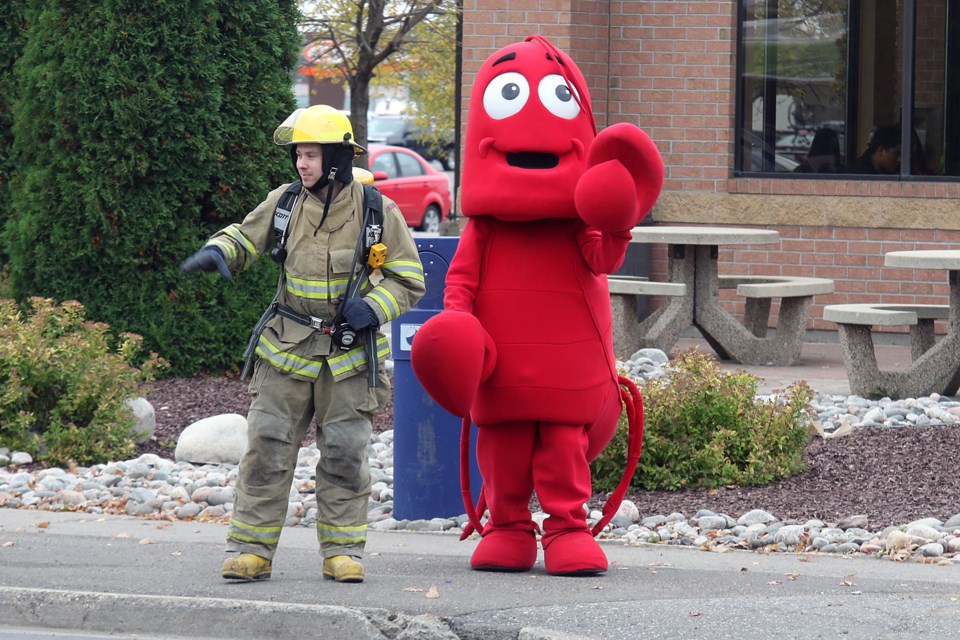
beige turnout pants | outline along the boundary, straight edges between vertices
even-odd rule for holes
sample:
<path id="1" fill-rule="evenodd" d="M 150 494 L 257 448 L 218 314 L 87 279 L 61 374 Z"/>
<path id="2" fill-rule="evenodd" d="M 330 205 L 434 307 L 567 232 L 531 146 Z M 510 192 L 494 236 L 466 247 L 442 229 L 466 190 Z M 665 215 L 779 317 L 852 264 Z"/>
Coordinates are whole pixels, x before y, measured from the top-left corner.
<path id="1" fill-rule="evenodd" d="M 385 403 L 390 390 L 389 382 L 381 368 L 378 387 L 370 389 L 366 372 L 335 382 L 326 366 L 315 382 L 294 379 L 260 360 L 250 384 L 252 400 L 248 416 L 248 447 L 239 465 L 234 512 L 229 526 L 226 549 L 227 553 L 252 553 L 268 559 L 273 558 L 287 514 L 290 490 L 294 476 L 300 444 L 314 416 L 317 422 L 317 445 L 321 455 L 316 469 L 317 532 L 323 558 L 341 555 L 362 557 L 366 538 L 368 502 L 371 485 L 367 449 L 372 431 L 372 417 Z"/>

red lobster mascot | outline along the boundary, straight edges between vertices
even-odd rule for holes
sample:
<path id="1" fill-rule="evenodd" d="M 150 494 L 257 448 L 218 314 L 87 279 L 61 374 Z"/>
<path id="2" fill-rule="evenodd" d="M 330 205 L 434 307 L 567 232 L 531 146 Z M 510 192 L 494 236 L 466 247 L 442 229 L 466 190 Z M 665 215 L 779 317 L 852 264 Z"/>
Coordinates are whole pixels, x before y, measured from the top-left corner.
<path id="1" fill-rule="evenodd" d="M 537 527 L 528 508 L 534 491 L 547 517 L 542 528 L 545 570 L 554 575 L 580 575 L 606 572 L 608 560 L 587 524 L 584 506 L 592 494 L 590 463 L 612 439 L 622 407 L 621 400 L 641 402 L 635 387 L 622 397 L 613 350 L 611 310 L 606 275 L 620 268 L 634 227 L 651 210 L 663 183 L 663 163 L 651 139 L 634 125 L 617 124 L 597 133 L 585 80 L 574 61 L 539 35 L 495 52 L 480 68 L 471 94 L 464 149 L 461 207 L 468 220 L 447 274 L 444 311 L 430 319 L 416 334 L 411 355 L 413 370 L 429 394 L 448 411 L 478 425 L 477 460 L 483 482 L 480 503 L 475 511 L 464 493 L 473 526 L 483 535 L 470 561 L 476 570 L 527 571 L 537 561 Z M 482 527 L 475 515 L 485 503 L 490 515 Z M 622 481 L 615 509 L 627 487 Z"/>

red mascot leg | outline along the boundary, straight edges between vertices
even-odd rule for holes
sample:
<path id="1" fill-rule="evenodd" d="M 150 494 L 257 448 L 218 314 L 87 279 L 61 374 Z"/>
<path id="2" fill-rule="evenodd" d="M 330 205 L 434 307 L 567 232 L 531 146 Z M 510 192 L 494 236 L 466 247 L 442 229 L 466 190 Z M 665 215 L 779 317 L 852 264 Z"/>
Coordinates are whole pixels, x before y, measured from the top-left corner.
<path id="1" fill-rule="evenodd" d="M 587 575 L 605 572 L 608 567 L 607 558 L 587 526 L 584 505 L 591 496 L 591 474 L 587 459 L 588 435 L 584 425 L 542 424 L 534 456 L 534 484 L 540 504 L 549 516 L 544 523 L 542 542 L 546 571 L 553 575 Z"/>
<path id="2" fill-rule="evenodd" d="M 478 464 L 483 480 L 484 492 L 489 510 L 489 519 L 485 525 L 482 539 L 471 557 L 471 568 L 478 570 L 501 571 L 527 571 L 536 563 L 537 543 L 529 506 L 533 491 L 532 464 L 531 460 L 536 433 L 535 423 L 529 422 L 511 422 L 479 426 L 477 445 Z"/>

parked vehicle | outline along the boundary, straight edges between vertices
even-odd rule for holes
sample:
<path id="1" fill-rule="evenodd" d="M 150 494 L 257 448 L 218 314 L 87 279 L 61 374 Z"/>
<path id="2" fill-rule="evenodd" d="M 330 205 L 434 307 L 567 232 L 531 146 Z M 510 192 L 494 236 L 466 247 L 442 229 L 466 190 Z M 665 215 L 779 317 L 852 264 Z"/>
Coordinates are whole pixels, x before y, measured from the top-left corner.
<path id="1" fill-rule="evenodd" d="M 390 145 L 370 144 L 368 148 L 370 170 L 373 174 L 374 184 L 385 195 L 397 203 L 408 225 L 420 231 L 437 232 L 441 222 L 449 217 L 452 204 L 449 179 L 445 173 L 436 170 L 420 155 L 409 149 Z"/>
<path id="2" fill-rule="evenodd" d="M 367 134 L 368 142 L 404 147 L 411 149 L 429 161 L 438 161 L 445 171 L 452 171 L 455 165 L 455 152 L 452 133 L 447 136 L 443 136 L 436 145 L 432 145 L 418 130 L 409 116 L 397 115 L 380 115 L 368 117 L 368 127 Z"/>

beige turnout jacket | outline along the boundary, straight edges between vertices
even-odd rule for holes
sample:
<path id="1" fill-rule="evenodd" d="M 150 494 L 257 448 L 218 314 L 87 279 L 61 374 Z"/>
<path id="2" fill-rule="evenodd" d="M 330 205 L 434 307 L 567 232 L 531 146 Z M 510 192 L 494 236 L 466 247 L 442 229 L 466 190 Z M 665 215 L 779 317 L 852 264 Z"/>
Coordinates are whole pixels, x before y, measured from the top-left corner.
<path id="1" fill-rule="evenodd" d="M 324 203 L 306 189 L 302 190 L 293 209 L 289 225 L 283 283 L 277 302 L 299 314 L 332 320 L 336 314 L 340 296 L 345 294 L 359 236 L 363 231 L 363 185 L 354 180 L 333 199 L 325 222 L 320 226 Z M 423 270 L 414 241 L 396 204 L 384 196 L 382 241 L 387 247 L 386 263 L 372 272 L 365 266 L 365 255 L 361 256 L 354 275 L 363 279 L 362 296 L 382 324 L 393 320 L 416 304 L 425 291 Z M 298 379 L 315 380 L 324 366 L 330 367 L 335 380 L 348 377 L 368 369 L 363 345 L 345 351 L 338 348 L 326 334 L 279 315 L 271 319 L 260 337 L 256 352 L 259 357 L 278 369 Z M 235 273 L 245 270 L 259 257 L 269 254 L 275 243 L 274 212 L 281 196 L 289 185 L 282 185 L 268 194 L 267 198 L 239 224 L 232 224 L 216 233 L 207 243 L 223 250 L 229 269 Z M 385 335 L 377 331 L 377 356 L 380 361 L 390 354 Z"/>

